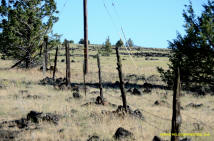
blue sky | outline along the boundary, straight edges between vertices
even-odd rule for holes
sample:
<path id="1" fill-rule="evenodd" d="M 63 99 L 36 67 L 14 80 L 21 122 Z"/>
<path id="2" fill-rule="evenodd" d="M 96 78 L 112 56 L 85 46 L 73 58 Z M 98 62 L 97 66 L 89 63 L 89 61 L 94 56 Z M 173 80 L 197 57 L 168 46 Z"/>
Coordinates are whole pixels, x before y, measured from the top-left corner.
<path id="1" fill-rule="evenodd" d="M 184 33 L 184 27 L 183 29 L 184 20 L 182 16 L 182 12 L 184 8 L 184 5 L 189 3 L 189 0 L 88 0 L 88 17 L 89 39 L 91 43 L 100 44 L 104 43 L 108 35 L 112 44 L 115 44 L 120 38 L 124 39 L 121 29 L 121 25 L 122 26 L 126 39 L 131 38 L 135 45 L 146 47 L 165 48 L 169 46 L 167 40 L 171 40 L 176 38 L 176 32 Z M 83 0 L 56 0 L 58 9 L 60 12 L 59 17 L 59 21 L 54 25 L 53 29 L 54 33 L 63 34 L 62 39 L 74 40 L 76 44 L 83 36 Z M 200 14 L 202 8 L 202 4 L 207 0 L 193 0 L 193 6 L 196 14 Z M 107 8 L 106 10 L 105 5 Z"/>

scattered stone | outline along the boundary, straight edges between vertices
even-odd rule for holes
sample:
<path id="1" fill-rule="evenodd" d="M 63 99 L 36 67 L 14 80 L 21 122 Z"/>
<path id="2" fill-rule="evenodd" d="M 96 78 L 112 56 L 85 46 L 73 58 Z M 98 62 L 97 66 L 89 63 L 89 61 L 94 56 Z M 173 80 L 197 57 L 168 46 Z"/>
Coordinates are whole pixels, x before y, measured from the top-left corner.
<path id="1" fill-rule="evenodd" d="M 151 93 L 153 91 L 149 88 L 145 88 L 143 92 L 146 93 Z"/>
<path id="2" fill-rule="evenodd" d="M 64 129 L 61 129 L 57 131 L 60 133 L 64 132 Z"/>
<path id="3" fill-rule="evenodd" d="M 34 95 L 28 95 L 25 97 L 22 98 L 32 99 L 30 98 L 35 99 L 40 99 L 41 97 L 42 96 Z"/>
<path id="4" fill-rule="evenodd" d="M 77 113 L 78 111 L 74 109 L 71 109 L 71 113 Z"/>
<path id="5" fill-rule="evenodd" d="M 147 83 L 144 83 L 143 87 L 148 88 L 152 88 L 154 86 L 152 84 L 145 82 Z"/>
<path id="6" fill-rule="evenodd" d="M 119 140 L 123 139 L 130 138 L 130 139 L 134 137 L 133 133 L 132 133 L 129 131 L 121 127 L 119 128 L 118 128 L 113 137 L 117 140 Z"/>
<path id="7" fill-rule="evenodd" d="M 117 81 L 115 83 L 116 86 L 119 86 L 121 84 L 119 83 L 121 82 Z"/>
<path id="8" fill-rule="evenodd" d="M 100 104 L 98 105 L 103 104 L 104 104 L 104 101 L 99 95 L 96 99 L 95 104 Z"/>
<path id="9" fill-rule="evenodd" d="M 203 104 L 197 104 L 191 103 L 185 106 L 188 107 L 199 108 L 203 106 Z"/>
<path id="10" fill-rule="evenodd" d="M 159 105 L 163 105 L 161 106 L 166 105 L 170 105 L 166 102 L 168 101 L 162 100 L 158 101 L 160 100 L 156 100 L 154 103 L 154 105 L 158 106 Z"/>
<path id="11" fill-rule="evenodd" d="M 79 98 L 77 99 L 81 98 L 81 95 L 77 92 L 73 92 L 73 97 L 75 98 Z"/>
<path id="12" fill-rule="evenodd" d="M 45 78 L 39 81 L 41 82 L 38 84 L 47 85 L 54 85 L 55 83 L 53 79 L 48 77 Z"/>
<path id="13" fill-rule="evenodd" d="M 27 115 L 27 119 L 29 122 L 29 120 L 34 123 L 38 123 L 39 122 L 39 118 L 41 118 L 41 116 L 42 112 L 30 111 Z"/>
<path id="14" fill-rule="evenodd" d="M 139 89 L 135 88 L 134 87 L 132 94 L 134 95 L 138 95 L 138 96 L 142 95 L 141 91 Z"/>
<path id="15" fill-rule="evenodd" d="M 15 124 L 16 123 L 18 128 L 21 129 L 27 127 L 28 127 L 28 121 L 26 119 L 22 118 L 19 120 L 15 120 Z"/>
<path id="16" fill-rule="evenodd" d="M 134 116 L 136 116 L 136 117 L 141 119 L 144 120 L 144 116 L 143 115 L 139 109 L 136 109 L 134 112 Z"/>
<path id="17" fill-rule="evenodd" d="M 191 141 L 191 138 L 182 138 L 184 139 L 180 139 L 180 141 Z"/>
<path id="18" fill-rule="evenodd" d="M 90 137 L 89 138 L 87 141 L 101 141 L 99 137 L 99 136 L 94 135 Z"/>
<path id="19" fill-rule="evenodd" d="M 161 141 L 163 140 L 159 137 L 158 136 L 154 136 L 153 140 L 151 141 Z"/>
<path id="20" fill-rule="evenodd" d="M 59 120 L 61 117 L 62 116 L 55 114 L 51 113 L 47 113 L 43 115 L 42 116 L 42 120 L 44 121 L 51 122 L 56 125 L 57 125 Z"/>

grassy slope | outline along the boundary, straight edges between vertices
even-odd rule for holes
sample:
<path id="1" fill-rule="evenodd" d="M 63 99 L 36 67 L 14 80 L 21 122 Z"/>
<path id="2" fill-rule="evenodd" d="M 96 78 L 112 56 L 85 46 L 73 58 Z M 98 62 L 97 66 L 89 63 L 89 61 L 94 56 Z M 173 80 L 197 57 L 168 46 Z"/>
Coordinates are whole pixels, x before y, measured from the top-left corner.
<path id="1" fill-rule="evenodd" d="M 26 131 L 19 135 L 19 140 L 78 140 L 85 141 L 89 135 L 93 135 L 95 134 L 106 140 L 111 140 L 114 133 L 118 127 L 123 127 L 133 132 L 137 140 L 152 140 L 153 136 L 165 132 L 170 132 L 171 126 L 171 121 L 160 119 L 148 113 L 151 113 L 167 119 L 171 119 L 172 91 L 168 91 L 159 89 L 153 89 L 152 93 L 141 96 L 133 96 L 127 93 L 127 98 L 128 104 L 134 109 L 140 109 L 148 112 L 142 112 L 146 120 L 142 121 L 128 117 L 124 119 L 115 117 L 105 116 L 101 114 L 101 110 L 115 110 L 115 108 L 108 106 L 99 106 L 93 105 L 86 107 L 82 107 L 81 105 L 94 99 L 98 96 L 99 90 L 95 88 L 88 88 L 87 97 L 84 97 L 83 90 L 79 91 L 83 98 L 79 100 L 73 99 L 66 101 L 67 98 L 72 97 L 72 91 L 55 91 L 52 86 L 44 86 L 38 85 L 39 80 L 44 78 L 43 74 L 37 68 L 27 71 L 19 69 L 6 70 L 13 62 L 0 60 L 1 64 L 0 69 L 0 80 L 6 79 L 2 84 L 8 87 L 5 89 L 0 89 L 0 121 L 17 119 L 25 116 L 31 110 L 46 112 L 55 112 L 62 115 L 65 115 L 65 118 L 61 120 L 57 126 L 45 123 L 40 125 L 41 128 L 32 132 Z M 199 109 L 186 108 L 181 111 L 183 122 L 181 131 L 183 133 L 202 132 L 208 132 L 212 135 L 209 137 L 191 137 L 195 141 L 211 141 L 214 136 L 214 130 L 204 125 L 200 124 L 203 128 L 201 131 L 194 131 L 194 124 L 199 122 L 187 116 L 190 116 L 202 121 L 208 125 L 214 127 L 214 121 L 213 117 L 214 113 L 214 97 L 208 95 L 202 98 L 196 98 L 190 95 L 186 95 L 181 98 L 181 104 L 184 108 L 188 103 L 201 103 L 205 105 Z M 139 76 L 144 75 L 147 77 L 153 75 L 158 75 L 155 67 L 159 66 L 167 68 L 168 58 L 157 58 L 160 60 L 146 61 L 144 57 L 132 57 L 137 67 L 136 68 L 129 56 L 121 56 L 127 60 L 123 60 L 123 69 L 124 75 L 132 74 L 136 74 Z M 116 60 L 115 55 L 108 57 L 101 57 L 101 61 L 103 80 L 105 82 L 115 82 L 117 79 Z M 71 81 L 78 83 L 82 82 L 82 67 L 83 57 L 74 56 L 70 58 L 77 62 L 71 64 Z M 121 105 L 120 90 L 118 89 L 108 89 L 104 88 L 104 97 L 113 104 Z M 89 73 L 87 76 L 87 82 L 98 82 L 96 59 L 92 57 L 89 57 Z M 60 55 L 58 68 L 57 77 L 64 77 L 65 71 L 65 64 L 60 61 L 66 57 Z M 41 98 L 36 99 L 26 98 L 26 93 L 21 93 L 21 90 L 28 90 L 29 95 L 37 95 Z M 157 106 L 152 105 L 157 100 L 166 100 L 169 104 Z M 82 48 L 74 50 L 74 54 L 78 54 L 82 55 L 83 51 Z M 142 84 L 145 82 L 143 81 L 133 81 L 133 83 Z M 151 82 L 152 83 L 164 85 L 161 81 Z M 95 55 L 97 51 L 90 51 L 90 55 Z M 64 132 L 60 133 L 57 131 L 64 128 Z M 59 54 L 65 54 L 62 49 Z M 77 112 L 73 114 L 72 109 L 76 110 Z M 32 82 L 29 85 L 23 82 Z M 98 94 L 89 94 L 95 91 Z M 52 76 L 49 72 L 46 74 Z M 169 137 L 164 138 L 169 139 Z M 154 128 L 156 127 L 161 129 Z"/>

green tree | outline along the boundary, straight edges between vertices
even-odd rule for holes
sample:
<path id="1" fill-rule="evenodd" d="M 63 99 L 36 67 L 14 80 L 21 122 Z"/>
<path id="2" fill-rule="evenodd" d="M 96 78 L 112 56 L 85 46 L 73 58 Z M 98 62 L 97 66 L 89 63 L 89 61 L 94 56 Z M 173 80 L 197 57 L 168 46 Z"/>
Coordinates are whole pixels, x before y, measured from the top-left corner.
<path id="1" fill-rule="evenodd" d="M 84 44 L 85 42 L 83 38 L 81 38 L 79 42 L 79 44 Z M 88 44 L 90 44 L 90 41 L 88 39 Z"/>
<path id="2" fill-rule="evenodd" d="M 126 44 L 127 47 L 133 47 L 134 45 L 134 44 L 131 38 L 129 38 Z"/>
<path id="3" fill-rule="evenodd" d="M 106 56 L 110 56 L 110 55 L 112 52 L 112 48 L 111 43 L 109 37 L 108 37 L 105 42 L 105 43 L 102 48 L 103 48 L 103 50 L 102 55 Z"/>
<path id="4" fill-rule="evenodd" d="M 173 82 L 172 80 L 174 76 L 175 69 L 179 66 L 181 70 L 181 79 L 182 83 L 186 88 L 190 88 L 197 85 L 202 86 L 209 86 L 214 87 L 214 1 L 207 0 L 209 1 L 203 6 L 204 9 L 201 15 L 197 17 L 196 16 L 191 3 L 187 6 L 183 13 L 183 16 L 185 20 L 185 24 L 184 26 L 186 30 L 186 35 L 182 36 L 178 33 L 177 37 L 178 38 L 169 43 L 169 48 L 172 52 L 169 58 L 170 62 L 169 69 L 165 71 L 161 68 L 158 68 L 158 72 L 159 71 L 163 80 L 168 83 L 169 86 L 172 86 Z"/>
<path id="5" fill-rule="evenodd" d="M 122 40 L 123 39 L 121 39 L 117 41 L 116 45 L 117 47 L 121 47 L 125 45 L 124 44 Z"/>
<path id="6" fill-rule="evenodd" d="M 59 12 L 56 9 L 56 4 L 54 0 L 10 0 L 7 2 L 4 0 L 1 1 L 0 12 L 1 19 L 0 28 L 0 51 L 2 54 L 15 59 L 25 61 L 26 68 L 28 68 L 35 57 L 40 47 L 45 36 L 50 32 L 53 25 L 59 19 L 54 15 Z"/>

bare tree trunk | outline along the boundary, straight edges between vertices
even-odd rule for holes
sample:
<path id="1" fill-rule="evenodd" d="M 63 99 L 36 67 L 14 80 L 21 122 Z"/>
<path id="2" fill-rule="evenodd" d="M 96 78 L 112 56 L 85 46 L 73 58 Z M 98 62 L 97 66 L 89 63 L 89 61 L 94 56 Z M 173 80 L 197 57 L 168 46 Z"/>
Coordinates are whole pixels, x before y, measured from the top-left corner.
<path id="1" fill-rule="evenodd" d="M 117 68 L 119 76 L 120 82 L 120 88 L 122 96 L 123 107 L 127 112 L 127 107 L 126 96 L 124 86 L 123 77 L 122 70 L 122 66 L 120 57 L 118 49 L 118 47 L 114 48 L 116 49 L 117 61 L 117 65 L 118 67 Z"/>
<path id="2" fill-rule="evenodd" d="M 180 112 L 180 95 L 181 91 L 180 76 L 180 70 L 179 68 L 177 69 L 175 74 L 176 74 L 174 81 L 173 92 L 173 107 L 172 122 L 171 137 L 171 141 L 179 141 L 179 137 L 178 133 L 179 134 L 182 121 L 181 115 Z"/>
<path id="3" fill-rule="evenodd" d="M 57 45 L 55 56 L 54 64 L 53 77 L 53 81 L 55 78 L 55 74 L 57 66 L 57 61 L 58 51 L 58 47 Z"/>
<path id="4" fill-rule="evenodd" d="M 103 105 L 104 103 L 103 91 L 102 82 L 101 69 L 100 61 L 99 52 L 97 55 L 97 59 L 98 71 L 99 81 L 100 95 L 102 102 Z"/>
<path id="5" fill-rule="evenodd" d="M 70 58 L 69 45 L 68 41 L 66 40 L 65 44 L 66 58 L 66 85 L 68 86 L 70 83 Z"/>
<path id="6" fill-rule="evenodd" d="M 85 41 L 84 46 L 84 75 L 88 73 L 88 15 L 87 4 L 87 0 L 83 0 L 84 2 L 83 1 L 84 13 L 84 43 Z"/>

